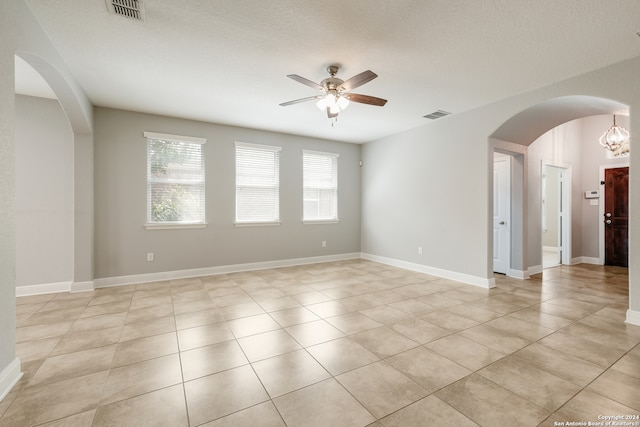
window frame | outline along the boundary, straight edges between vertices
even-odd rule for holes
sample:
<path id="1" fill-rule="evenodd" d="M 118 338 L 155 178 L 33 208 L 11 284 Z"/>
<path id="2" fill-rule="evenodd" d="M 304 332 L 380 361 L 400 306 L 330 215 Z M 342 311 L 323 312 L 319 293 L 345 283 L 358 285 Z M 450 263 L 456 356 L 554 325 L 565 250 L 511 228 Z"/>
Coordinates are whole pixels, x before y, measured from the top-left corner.
<path id="1" fill-rule="evenodd" d="M 336 153 L 311 150 L 302 150 L 302 167 L 303 171 L 302 194 L 303 209 L 302 216 L 302 224 L 332 224 L 339 223 L 339 186 L 338 165 L 338 161 L 340 154 Z M 306 179 L 307 168 L 305 168 L 305 155 L 318 156 L 332 159 L 332 165 L 331 174 L 335 184 L 331 187 L 334 191 L 335 215 L 331 218 L 319 218 L 309 219 L 305 218 L 305 191 L 309 188 L 320 188 L 318 187 L 308 187 L 306 184 L 307 180 Z"/>
<path id="2" fill-rule="evenodd" d="M 238 227 L 265 226 L 277 226 L 281 225 L 280 206 L 280 154 L 283 148 L 279 146 L 250 143 L 235 141 L 234 146 L 235 186 L 234 225 Z M 274 176 L 276 180 L 274 187 L 276 195 L 275 206 L 277 214 L 275 218 L 270 219 L 266 218 L 260 219 L 238 219 L 238 193 L 239 186 L 238 182 L 238 148 L 250 150 L 254 150 L 257 152 L 270 153 L 274 154 L 277 167 L 277 172 Z M 252 186 L 243 186 L 247 188 Z"/>
<path id="3" fill-rule="evenodd" d="M 146 221 L 144 227 L 149 230 L 168 229 L 205 228 L 207 226 L 206 215 L 206 171 L 204 145 L 208 140 L 204 138 L 144 131 L 143 136 L 145 137 L 146 151 Z M 150 215 L 152 209 L 151 184 L 164 182 L 169 183 L 172 179 L 152 179 L 149 157 L 149 145 L 151 141 L 171 141 L 192 144 L 200 144 L 200 151 L 201 179 L 193 183 L 193 187 L 201 187 L 202 199 L 200 209 L 202 213 L 202 219 L 198 221 L 152 221 Z"/>

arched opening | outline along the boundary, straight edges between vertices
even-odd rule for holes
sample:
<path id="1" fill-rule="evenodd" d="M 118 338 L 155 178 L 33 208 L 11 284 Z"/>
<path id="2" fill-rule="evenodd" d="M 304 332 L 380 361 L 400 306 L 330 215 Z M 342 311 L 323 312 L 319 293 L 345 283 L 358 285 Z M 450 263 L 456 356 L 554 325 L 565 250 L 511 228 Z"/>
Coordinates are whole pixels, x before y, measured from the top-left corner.
<path id="1" fill-rule="evenodd" d="M 92 128 L 91 107 L 83 104 L 84 96 L 74 87 L 48 62 L 36 55 L 19 51 L 15 55 L 16 71 L 16 187 L 17 216 L 16 231 L 16 295 L 23 295 L 48 292 L 92 289 L 93 271 L 93 194 L 93 147 Z"/>
<path id="2" fill-rule="evenodd" d="M 40 74 L 17 55 L 15 59 L 16 82 L 15 112 L 16 170 L 16 280 L 17 294 L 22 295 L 46 288 L 52 290 L 62 287 L 69 287 L 73 280 L 73 133 L 68 119 L 61 107 L 55 94 Z"/>
<path id="3" fill-rule="evenodd" d="M 544 198 L 542 182 L 545 165 L 558 165 L 569 169 L 573 183 L 570 188 L 571 214 L 569 225 L 573 232 L 565 236 L 568 251 L 572 255 L 561 264 L 600 263 L 599 246 L 602 236 L 597 223 L 600 219 L 598 208 L 602 201 L 585 197 L 586 191 L 598 191 L 600 187 L 600 168 L 615 163 L 625 163 L 624 159 L 608 159 L 605 151 L 598 143 L 598 138 L 609 126 L 613 114 L 618 115 L 623 126 L 629 127 L 629 107 L 614 100 L 587 96 L 567 96 L 549 100 L 533 106 L 513 116 L 499 127 L 490 137 L 491 150 L 512 156 L 519 167 L 512 170 L 511 180 L 521 189 L 511 191 L 510 232 L 511 264 L 507 275 L 524 279 L 543 270 L 543 208 Z"/>

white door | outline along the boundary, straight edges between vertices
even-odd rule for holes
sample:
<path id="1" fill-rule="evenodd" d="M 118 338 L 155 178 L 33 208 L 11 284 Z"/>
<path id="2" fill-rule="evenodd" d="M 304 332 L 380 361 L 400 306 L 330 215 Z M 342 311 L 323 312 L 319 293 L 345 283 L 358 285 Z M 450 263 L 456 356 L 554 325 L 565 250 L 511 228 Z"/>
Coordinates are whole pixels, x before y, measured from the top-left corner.
<path id="1" fill-rule="evenodd" d="M 510 264 L 510 190 L 510 157 L 505 155 L 500 155 L 496 153 L 494 159 L 494 187 L 493 232 L 493 271 L 499 273 L 506 274 Z"/>
<path id="2" fill-rule="evenodd" d="M 562 168 L 552 166 L 547 164 L 543 166 L 542 173 L 542 259 L 543 269 L 554 267 L 562 263 L 562 217 L 563 213 L 562 204 Z"/>
<path id="3" fill-rule="evenodd" d="M 571 173 L 570 167 L 543 161 L 542 168 L 543 173 L 542 186 L 542 268 L 554 267 L 560 264 L 570 265 L 571 261 Z"/>

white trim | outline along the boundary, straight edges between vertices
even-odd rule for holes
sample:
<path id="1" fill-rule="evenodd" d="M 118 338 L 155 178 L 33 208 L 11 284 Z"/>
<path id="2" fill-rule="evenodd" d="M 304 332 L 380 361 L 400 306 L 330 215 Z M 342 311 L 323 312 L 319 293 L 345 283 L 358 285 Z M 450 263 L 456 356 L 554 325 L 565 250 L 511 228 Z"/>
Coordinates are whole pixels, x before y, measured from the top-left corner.
<path id="1" fill-rule="evenodd" d="M 277 220 L 279 221 L 237 221 L 233 223 L 237 227 L 249 227 L 270 226 L 279 226 L 281 225 L 281 221 Z"/>
<path id="2" fill-rule="evenodd" d="M 168 134 L 152 132 L 144 131 L 143 134 L 145 138 L 149 139 L 160 140 L 164 140 L 195 143 L 201 144 L 205 144 L 208 140 L 206 138 L 185 136 Z"/>
<path id="3" fill-rule="evenodd" d="M 357 259 L 361 258 L 360 253 L 348 253 L 341 254 L 281 260 L 250 263 L 182 270 L 153 273 L 94 279 L 95 288 L 100 288 L 152 282 L 204 276 L 225 274 L 239 272 L 304 265 L 310 264 Z"/>
<path id="4" fill-rule="evenodd" d="M 306 225 L 331 224 L 336 224 L 340 222 L 339 219 L 331 219 L 323 220 L 320 219 L 316 220 L 303 220 L 302 223 Z"/>
<path id="5" fill-rule="evenodd" d="M 525 280 L 530 278 L 529 273 L 528 271 L 524 271 L 512 269 L 508 269 L 507 274 L 507 276 L 514 278 Z"/>
<path id="6" fill-rule="evenodd" d="M 144 226 L 147 230 L 176 229 L 185 229 L 206 228 L 208 223 L 204 222 L 205 223 L 145 223 Z"/>
<path id="7" fill-rule="evenodd" d="M 56 293 L 66 292 L 70 292 L 72 288 L 72 282 L 56 282 L 58 283 L 39 284 L 35 285 L 19 286 L 16 287 L 16 297 Z"/>
<path id="8" fill-rule="evenodd" d="M 340 154 L 336 153 L 326 152 L 310 150 L 302 150 L 303 155 L 304 154 L 308 154 L 325 156 L 329 157 L 338 158 L 340 157 Z"/>
<path id="9" fill-rule="evenodd" d="M 626 314 L 626 318 L 625 323 L 640 326 L 640 311 L 629 309 L 628 309 Z"/>
<path id="10" fill-rule="evenodd" d="M 499 252 L 498 258 L 504 261 L 498 264 L 498 270 L 494 258 L 493 267 L 493 272 L 508 274 L 511 266 L 511 242 L 512 210 L 511 205 L 512 201 L 512 197 L 511 193 L 512 189 L 511 177 L 512 171 L 512 156 L 494 152 L 493 169 L 493 176 L 494 180 L 493 187 L 494 210 L 495 209 L 496 199 L 496 192 L 500 200 L 504 201 L 504 205 L 500 212 L 497 213 L 498 217 L 502 219 L 501 223 L 502 228 L 499 223 L 496 229 L 496 211 L 492 214 L 493 221 L 492 236 L 495 236 L 496 230 L 498 230 Z M 495 180 L 496 164 L 504 162 L 506 166 L 506 171 L 504 175 L 504 185 L 496 190 L 496 184 Z M 494 237 L 493 241 L 494 249 L 496 244 L 496 240 Z"/>
<path id="11" fill-rule="evenodd" d="M 247 148 L 252 149 L 266 150 L 267 151 L 278 152 L 282 151 L 282 147 L 269 145 L 266 145 L 250 143 L 240 142 L 236 141 L 235 143 L 235 147 Z"/>
<path id="12" fill-rule="evenodd" d="M 586 264 L 603 265 L 598 257 L 589 257 L 584 256 L 580 257 L 576 257 L 571 260 L 571 265 L 582 264 Z"/>
<path id="13" fill-rule="evenodd" d="M 18 382 L 22 378 L 23 374 L 21 371 L 21 366 L 20 359 L 16 357 L 11 363 L 0 372 L 0 402 L 4 399 Z"/>
<path id="14" fill-rule="evenodd" d="M 535 266 L 531 266 L 527 269 L 527 273 L 528 275 L 532 275 L 539 274 L 543 272 L 543 267 L 542 265 L 539 265 Z"/>
<path id="15" fill-rule="evenodd" d="M 86 281 L 82 282 L 75 282 L 71 283 L 70 293 L 83 292 L 94 291 L 94 282 L 92 281 Z"/>
<path id="16" fill-rule="evenodd" d="M 415 271 L 459 282 L 484 288 L 495 288 L 495 278 L 485 278 L 451 271 L 409 262 L 363 253 L 361 258 L 373 261 L 394 266 L 408 270 Z"/>
<path id="17" fill-rule="evenodd" d="M 572 222 L 573 208 L 572 185 L 573 173 L 571 165 L 564 163 L 541 159 L 540 182 L 540 186 L 541 231 L 544 229 L 541 219 L 545 217 L 544 206 L 542 202 L 542 196 L 544 192 L 545 183 L 543 178 L 545 171 L 545 167 L 549 166 L 562 169 L 560 180 L 560 184 L 559 205 L 563 207 L 560 220 L 562 224 L 559 228 L 559 242 L 563 242 L 558 246 L 562 246 L 562 255 L 561 264 L 568 265 L 572 265 Z M 541 259 L 544 259 L 543 248 L 541 246 L 540 253 Z"/>
<path id="18" fill-rule="evenodd" d="M 427 266 L 364 253 L 345 253 L 340 254 L 250 263 L 171 271 L 105 278 L 100 278 L 85 282 L 64 282 L 52 284 L 24 286 L 16 288 L 16 296 L 24 296 L 60 292 L 77 292 L 109 287 L 187 278 L 275 268 L 287 267 L 321 263 L 357 259 L 364 259 L 398 267 L 460 282 L 484 288 L 495 288 L 495 278 L 485 278 Z M 524 276 L 523 272 L 511 270 L 512 277 Z"/>

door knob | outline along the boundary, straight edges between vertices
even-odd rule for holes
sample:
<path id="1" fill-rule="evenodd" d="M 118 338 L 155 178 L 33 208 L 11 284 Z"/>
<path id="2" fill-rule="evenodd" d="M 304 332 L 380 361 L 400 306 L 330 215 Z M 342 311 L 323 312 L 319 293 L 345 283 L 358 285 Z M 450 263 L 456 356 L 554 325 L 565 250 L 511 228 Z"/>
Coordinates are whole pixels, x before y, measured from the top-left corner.
<path id="1" fill-rule="evenodd" d="M 607 212 L 606 214 L 605 212 L 605 217 L 609 218 L 613 215 L 609 212 Z"/>
<path id="2" fill-rule="evenodd" d="M 612 222 L 612 220 L 608 219 L 604 222 L 608 225 L 610 225 Z"/>

